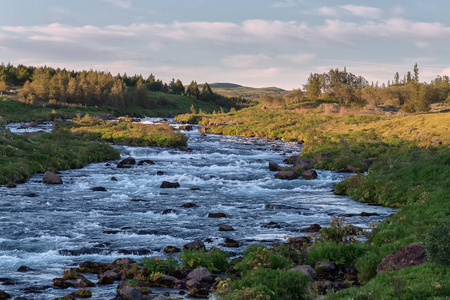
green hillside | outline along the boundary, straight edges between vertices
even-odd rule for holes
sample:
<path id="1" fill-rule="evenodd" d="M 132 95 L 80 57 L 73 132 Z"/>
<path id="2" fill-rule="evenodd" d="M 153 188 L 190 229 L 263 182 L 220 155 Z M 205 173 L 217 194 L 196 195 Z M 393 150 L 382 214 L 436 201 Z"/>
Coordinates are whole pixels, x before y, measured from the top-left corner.
<path id="1" fill-rule="evenodd" d="M 237 84 L 229 83 L 211 83 L 210 86 L 213 91 L 218 94 L 228 97 L 241 97 L 251 99 L 258 99 L 260 95 L 264 94 L 269 95 L 283 95 L 289 92 L 278 87 L 255 88 L 242 86 Z M 200 91 L 203 87 L 203 85 L 199 85 Z"/>

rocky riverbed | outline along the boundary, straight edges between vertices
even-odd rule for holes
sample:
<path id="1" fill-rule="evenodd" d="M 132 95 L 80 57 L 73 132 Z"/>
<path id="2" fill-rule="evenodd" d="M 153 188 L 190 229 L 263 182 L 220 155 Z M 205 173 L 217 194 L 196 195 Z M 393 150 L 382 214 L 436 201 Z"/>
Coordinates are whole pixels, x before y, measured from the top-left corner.
<path id="1" fill-rule="evenodd" d="M 64 171 L 59 174 L 63 183 L 58 185 L 47 185 L 42 182 L 43 174 L 34 175 L 30 181 L 13 189 L 0 187 L 0 266 L 2 281 L 0 289 L 19 299 L 48 299 L 60 297 L 76 290 L 75 288 L 62 289 L 53 285 L 53 279 L 62 276 L 63 270 L 73 268 L 86 261 L 108 264 L 119 258 L 127 257 L 139 261 L 146 256 L 167 257 L 163 249 L 169 245 L 180 248 L 196 239 L 204 242 L 206 248 L 216 247 L 239 254 L 249 245 L 255 243 L 268 244 L 285 241 L 290 237 L 310 234 L 304 230 L 312 224 L 326 226 L 334 215 L 345 215 L 349 223 L 366 229 L 371 221 L 378 221 L 392 213 L 391 209 L 371 206 L 356 202 L 347 197 L 332 194 L 333 185 L 349 174 L 318 170 L 314 180 L 301 179 L 285 180 L 276 179 L 268 165 L 269 161 L 281 165 L 289 155 L 298 155 L 302 149 L 299 143 L 214 135 L 201 135 L 193 125 L 194 130 L 183 130 L 189 137 L 189 148 L 181 149 L 117 146 L 122 152 L 122 159 L 133 157 L 137 163 L 118 168 L 119 161 L 91 164 L 81 169 Z M 116 285 L 96 285 L 92 289 L 92 299 L 109 299 L 116 297 Z M 179 187 L 161 188 L 163 182 L 178 183 Z M 26 272 L 16 272 L 22 265 L 31 269 Z M 96 273 L 85 277 L 97 283 Z M 229 240 L 237 242 L 230 246 Z M 148 122 L 158 122 L 153 118 Z"/>

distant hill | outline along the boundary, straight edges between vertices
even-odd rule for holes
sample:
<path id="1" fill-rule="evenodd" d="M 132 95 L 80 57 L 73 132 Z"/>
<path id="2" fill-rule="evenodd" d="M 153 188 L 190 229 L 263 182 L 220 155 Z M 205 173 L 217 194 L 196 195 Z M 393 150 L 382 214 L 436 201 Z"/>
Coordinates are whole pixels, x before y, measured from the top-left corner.
<path id="1" fill-rule="evenodd" d="M 279 95 L 281 96 L 289 92 L 278 87 L 255 88 L 242 86 L 237 84 L 229 83 L 209 83 L 210 86 L 213 92 L 228 97 L 242 97 L 255 100 L 259 98 L 259 96 L 263 94 L 273 95 Z M 203 87 L 203 84 L 199 84 L 200 91 Z"/>

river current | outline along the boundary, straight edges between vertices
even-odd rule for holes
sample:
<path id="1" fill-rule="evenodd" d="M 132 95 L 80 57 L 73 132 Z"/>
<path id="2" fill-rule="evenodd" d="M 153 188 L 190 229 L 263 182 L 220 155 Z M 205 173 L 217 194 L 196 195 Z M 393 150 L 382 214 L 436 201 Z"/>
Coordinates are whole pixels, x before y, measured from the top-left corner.
<path id="1" fill-rule="evenodd" d="M 302 235 L 299 230 L 315 223 L 326 226 L 334 215 L 346 215 L 347 222 L 367 229 L 370 222 L 380 220 L 394 211 L 387 208 L 371 206 L 356 202 L 347 197 L 334 195 L 332 191 L 334 185 L 349 175 L 330 171 L 317 170 L 318 178 L 310 181 L 300 179 L 289 181 L 274 179 L 274 172 L 269 171 L 267 162 L 272 161 L 279 164 L 289 155 L 298 155 L 302 146 L 295 142 L 269 141 L 262 139 L 212 135 L 202 136 L 194 125 L 194 131 L 183 131 L 189 138 L 190 151 L 162 148 L 117 146 L 123 158 L 131 156 L 138 160 L 148 159 L 154 161 L 155 165 L 146 164 L 126 169 L 116 167 L 118 161 L 90 164 L 81 169 L 62 171 L 60 175 L 65 183 L 61 185 L 46 185 L 42 183 L 42 174 L 36 174 L 26 183 L 13 188 L 0 187 L 0 277 L 12 279 L 16 285 L 0 285 L 0 290 L 4 290 L 14 297 L 23 297 L 27 299 L 50 299 L 70 293 L 75 289 L 62 290 L 52 286 L 52 279 L 62 275 L 63 270 L 84 261 L 111 262 L 118 257 L 129 257 L 139 260 L 146 256 L 166 257 L 162 250 L 169 244 L 178 247 L 195 240 L 204 240 L 207 248 L 214 246 L 222 248 L 226 237 L 240 241 L 241 248 L 223 248 L 238 253 L 254 242 L 266 244 L 285 241 L 289 237 Z M 109 299 L 115 296 L 115 284 L 93 288 L 93 299 Z M 180 187 L 176 189 L 160 189 L 162 181 L 179 182 Z M 224 212 L 228 218 L 215 219 L 207 217 L 208 213 Z M 217 231 L 221 224 L 232 225 L 236 231 L 225 232 Z M 282 228 L 267 228 L 263 226 L 272 221 L 277 222 Z M 358 216 L 362 211 L 379 214 L 379 216 L 365 217 Z M 21 266 L 29 266 L 33 271 L 22 273 L 16 270 Z M 280 209 L 267 209 L 266 204 L 288 206 Z M 181 205 L 190 202 L 197 204 L 192 208 L 182 208 Z M 93 187 L 105 187 L 106 191 L 91 191 Z M 156 175 L 161 170 L 165 175 Z M 95 282 L 95 277 L 86 276 Z M 148 123 L 157 121 L 149 118 Z"/>

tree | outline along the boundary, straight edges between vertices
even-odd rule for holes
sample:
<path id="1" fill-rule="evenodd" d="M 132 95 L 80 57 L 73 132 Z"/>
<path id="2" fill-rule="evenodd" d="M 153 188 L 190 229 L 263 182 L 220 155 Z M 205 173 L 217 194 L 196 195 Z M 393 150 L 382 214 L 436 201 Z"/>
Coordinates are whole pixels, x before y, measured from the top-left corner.
<path id="1" fill-rule="evenodd" d="M 185 92 L 185 88 L 182 82 L 178 79 L 176 82 L 172 82 L 170 83 L 170 87 L 172 90 L 174 94 L 178 94 L 183 95 Z M 171 80 L 174 81 L 174 79 Z"/>
<path id="2" fill-rule="evenodd" d="M 320 75 L 316 73 L 314 74 L 311 73 L 308 79 L 308 80 L 307 84 L 303 87 L 306 89 L 308 97 L 310 100 L 317 99 L 320 97 L 321 91 L 321 79 Z"/>
<path id="3" fill-rule="evenodd" d="M 302 98 L 304 97 L 303 92 L 301 89 L 293 89 L 292 91 L 287 94 L 286 93 L 283 97 L 284 99 L 286 104 L 295 103 L 299 102 L 304 99 Z"/>
<path id="4" fill-rule="evenodd" d="M 198 99 L 200 94 L 200 93 L 197 82 L 196 81 L 192 81 L 188 87 L 186 92 L 187 96 L 192 97 Z"/>
<path id="5" fill-rule="evenodd" d="M 414 76 L 413 80 L 415 84 L 416 82 L 416 84 L 419 83 L 419 71 L 417 63 L 415 63 L 414 68 Z"/>
<path id="6" fill-rule="evenodd" d="M 2 93 L 6 91 L 6 83 L 2 81 L 1 83 L 0 81 L 0 96 L 4 94 Z"/>
<path id="7" fill-rule="evenodd" d="M 212 101 L 214 96 L 214 95 L 211 88 L 210 87 L 206 81 L 202 89 L 201 96 L 202 100 L 207 101 Z"/>
<path id="8" fill-rule="evenodd" d="M 397 71 L 394 76 L 394 81 L 395 85 L 398 85 L 400 83 L 399 74 Z"/>

